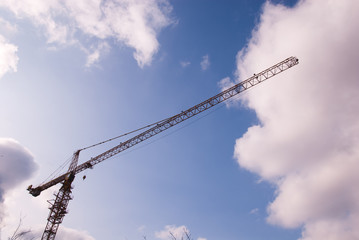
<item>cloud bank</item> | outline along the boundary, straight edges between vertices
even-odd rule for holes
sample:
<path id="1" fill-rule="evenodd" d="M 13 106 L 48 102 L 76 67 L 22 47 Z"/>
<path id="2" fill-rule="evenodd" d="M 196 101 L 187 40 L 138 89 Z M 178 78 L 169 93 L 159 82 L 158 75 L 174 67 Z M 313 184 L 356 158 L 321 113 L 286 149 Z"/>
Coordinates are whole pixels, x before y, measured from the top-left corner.
<path id="1" fill-rule="evenodd" d="M 25 181 L 29 179 L 38 167 L 34 160 L 34 158 L 30 151 L 15 140 L 10 138 L 0 138 L 0 232 L 1 230 L 2 221 L 4 216 L 10 214 L 5 212 L 6 210 L 4 204 L 6 193 Z M 95 240 L 87 232 L 68 228 L 61 226 L 55 239 L 67 239 L 90 240 Z M 32 230 L 26 235 L 27 239 L 39 238 L 43 232 L 43 228 Z M 24 229 L 19 229 L 20 233 Z"/>
<path id="2" fill-rule="evenodd" d="M 350 240 L 359 239 L 359 150 L 359 80 L 359 70 L 357 66 L 359 62 L 359 2 L 355 0 L 341 1 L 329 1 L 325 0 L 307 1 L 301 0 L 293 9 L 265 2 L 258 27 L 253 31 L 249 44 L 238 53 L 237 60 L 238 81 L 248 77 L 259 71 L 293 55 L 299 58 L 300 64 L 275 78 L 242 95 L 242 102 L 255 111 L 261 124 L 249 128 L 247 132 L 236 141 L 234 155 L 240 166 L 260 176 L 260 178 L 273 184 L 276 188 L 275 198 L 268 206 L 268 222 L 287 228 L 302 228 L 302 240 Z"/>
<path id="3" fill-rule="evenodd" d="M 31 177 L 35 170 L 36 170 L 37 166 L 30 151 L 23 147 L 20 143 L 13 139 L 5 138 L 0 138 L 0 224 L 4 215 L 4 206 L 3 208 L 4 196 L 7 191 L 11 190 L 19 184 Z"/>
<path id="4" fill-rule="evenodd" d="M 114 39 L 126 46 L 134 49 L 134 57 L 140 67 L 151 64 L 153 56 L 159 50 L 159 43 L 157 39 L 158 33 L 165 27 L 173 23 L 170 17 L 172 8 L 167 0 L 112 0 L 108 1 L 94 0 L 80 0 L 76 1 L 66 0 L 52 0 L 48 1 L 34 0 L 26 0 L 20 1 L 4 0 L 0 2 L 0 7 L 10 10 L 13 13 L 19 18 L 25 18 L 30 20 L 43 31 L 49 43 L 61 45 L 67 45 L 80 44 L 88 54 L 87 66 L 99 60 L 99 54 L 103 53 L 102 49 L 106 41 Z M 81 40 L 83 36 L 96 40 L 100 44 L 94 44 L 89 46 L 85 46 L 87 41 Z"/>

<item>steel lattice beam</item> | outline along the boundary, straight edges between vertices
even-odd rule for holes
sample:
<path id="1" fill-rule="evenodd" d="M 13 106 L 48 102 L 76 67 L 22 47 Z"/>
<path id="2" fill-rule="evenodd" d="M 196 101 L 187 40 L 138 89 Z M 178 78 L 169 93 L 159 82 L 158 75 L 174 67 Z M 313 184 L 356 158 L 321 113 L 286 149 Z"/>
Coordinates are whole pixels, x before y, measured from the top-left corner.
<path id="1" fill-rule="evenodd" d="M 146 140 L 178 124 L 230 98 L 284 71 L 298 64 L 298 59 L 295 57 L 290 57 L 276 64 L 259 73 L 255 74 L 251 77 L 231 87 L 191 108 L 163 121 L 155 126 L 123 142 L 109 150 L 93 158 L 78 166 L 73 170 L 74 174 L 84 171 L 86 169 L 91 168 L 95 165 Z M 29 190 L 32 195 L 37 196 L 44 190 L 60 182 L 64 181 L 68 173 L 66 173 L 46 183 L 35 188 L 30 187 Z"/>

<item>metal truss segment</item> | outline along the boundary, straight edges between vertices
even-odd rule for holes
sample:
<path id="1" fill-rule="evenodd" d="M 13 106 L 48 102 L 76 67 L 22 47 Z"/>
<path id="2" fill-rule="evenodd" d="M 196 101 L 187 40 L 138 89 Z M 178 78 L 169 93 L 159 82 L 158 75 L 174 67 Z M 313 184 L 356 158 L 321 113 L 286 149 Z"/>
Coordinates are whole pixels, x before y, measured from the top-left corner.
<path id="1" fill-rule="evenodd" d="M 255 74 L 251 77 L 227 89 L 195 106 L 172 117 L 137 135 L 99 155 L 73 168 L 71 172 L 74 174 L 81 172 L 88 168 L 91 168 L 95 165 L 119 153 L 168 129 L 216 105 L 221 103 L 234 96 L 288 69 L 298 64 L 299 62 L 297 58 L 293 57 L 289 57 L 283 61 L 276 64 L 259 73 Z M 44 190 L 60 182 L 64 181 L 67 173 L 35 188 L 29 188 L 30 193 L 35 196 L 37 196 Z"/>

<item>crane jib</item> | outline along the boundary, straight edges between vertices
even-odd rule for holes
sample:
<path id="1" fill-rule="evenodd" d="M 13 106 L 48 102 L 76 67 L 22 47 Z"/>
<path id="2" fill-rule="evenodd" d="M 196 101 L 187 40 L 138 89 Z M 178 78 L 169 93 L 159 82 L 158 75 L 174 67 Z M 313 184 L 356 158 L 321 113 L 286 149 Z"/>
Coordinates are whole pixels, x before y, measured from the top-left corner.
<path id="1" fill-rule="evenodd" d="M 153 127 L 137 135 L 99 155 L 77 166 L 72 168 L 71 172 L 76 175 L 86 169 L 91 168 L 95 165 L 148 139 L 182 122 L 216 105 L 223 102 L 244 91 L 278 74 L 300 63 L 296 57 L 290 57 L 274 65 L 259 73 L 255 74 L 251 77 L 233 86 L 210 98 L 182 112 L 159 123 Z M 29 187 L 28 190 L 33 196 L 37 196 L 44 190 L 65 180 L 69 173 L 68 172 L 50 181 L 35 188 Z"/>

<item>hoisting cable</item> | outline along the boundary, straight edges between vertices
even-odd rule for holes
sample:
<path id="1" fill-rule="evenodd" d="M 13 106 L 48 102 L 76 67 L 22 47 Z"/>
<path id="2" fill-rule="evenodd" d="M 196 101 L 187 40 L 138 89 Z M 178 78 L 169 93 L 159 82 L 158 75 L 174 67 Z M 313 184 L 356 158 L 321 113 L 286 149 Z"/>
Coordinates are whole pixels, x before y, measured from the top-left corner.
<path id="1" fill-rule="evenodd" d="M 60 176 L 60 172 L 71 162 L 72 158 L 73 157 L 70 157 L 61 165 L 52 173 L 41 183 L 41 185 L 43 184 L 53 177 L 53 179 L 57 177 L 59 174 Z"/>
<path id="2" fill-rule="evenodd" d="M 137 129 L 120 135 L 101 142 L 82 148 L 77 151 L 80 151 L 85 150 L 94 147 L 114 140 L 125 136 L 155 125 L 165 121 L 171 118 L 171 117 L 164 119 L 156 122 Z M 227 105 L 225 104 L 219 106 L 213 110 L 193 121 L 187 124 L 176 130 L 161 137 L 160 138 L 148 143 L 141 147 L 138 148 L 140 148 L 144 147 L 170 135 L 194 123 L 218 110 L 223 107 Z M 56 177 L 61 170 L 63 170 L 68 163 L 71 162 L 72 158 L 70 157 L 58 168 L 48 177 L 46 178 L 42 184 L 44 183 L 52 177 L 54 176 L 54 178 Z M 134 150 L 128 152 L 136 151 L 138 149 L 132 149 Z M 233 100 L 231 100 L 227 103 L 233 102 Z"/>
<path id="3" fill-rule="evenodd" d="M 125 136 L 136 132 L 160 123 L 169 119 L 170 118 L 166 118 L 166 119 L 161 120 L 151 124 L 145 126 L 140 128 L 123 134 L 109 139 L 80 149 L 78 151 L 86 150 L 87 149 L 103 144 Z M 71 162 L 72 158 L 73 157 L 70 157 L 60 166 L 44 180 L 41 184 L 45 183 L 47 181 L 52 178 L 56 178 L 63 169 Z"/>
<path id="4" fill-rule="evenodd" d="M 140 128 L 123 134 L 116 137 L 111 138 L 107 140 L 94 144 L 87 147 L 85 147 L 81 149 L 78 150 L 80 151 L 84 150 L 103 144 L 114 140 L 125 136 L 136 132 L 155 125 L 165 121 L 169 119 L 170 118 L 166 118 L 166 119 L 161 120 L 151 124 L 145 126 Z"/>
<path id="5" fill-rule="evenodd" d="M 196 118 L 184 125 L 175 130 L 155 139 L 140 146 L 135 147 L 135 148 L 122 153 L 116 157 L 114 158 L 116 159 L 121 157 L 122 156 L 138 150 L 156 142 L 173 134 L 191 125 L 204 118 L 222 108 L 235 101 L 236 100 L 230 99 L 232 100 L 228 100 L 227 104 L 221 104 L 208 112 L 205 114 Z"/>

